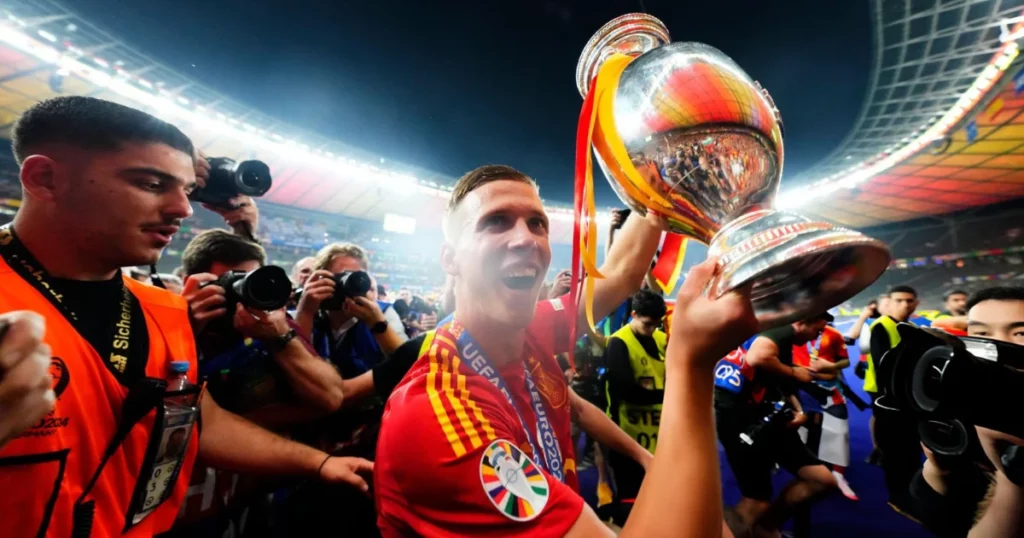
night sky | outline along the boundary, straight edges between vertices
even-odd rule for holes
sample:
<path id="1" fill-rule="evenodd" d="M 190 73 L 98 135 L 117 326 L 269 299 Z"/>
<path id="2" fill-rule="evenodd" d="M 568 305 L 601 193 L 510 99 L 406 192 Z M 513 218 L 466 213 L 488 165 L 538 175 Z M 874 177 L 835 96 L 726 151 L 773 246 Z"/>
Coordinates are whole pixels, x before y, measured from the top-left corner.
<path id="1" fill-rule="evenodd" d="M 581 101 L 574 83 L 575 64 L 586 41 L 603 23 L 626 12 L 645 11 L 664 20 L 674 41 L 701 41 L 722 49 L 771 92 L 786 121 L 786 177 L 791 177 L 826 155 L 848 133 L 862 105 L 870 71 L 872 33 L 868 3 L 854 0 L 714 1 L 647 0 L 642 1 L 387 1 L 145 0 L 76 0 L 65 4 L 130 45 L 198 81 L 271 116 L 393 159 L 455 176 L 483 163 L 512 164 L 539 179 L 544 198 L 570 203 L 575 131 Z M 613 204 L 610 188 L 598 202 Z"/>

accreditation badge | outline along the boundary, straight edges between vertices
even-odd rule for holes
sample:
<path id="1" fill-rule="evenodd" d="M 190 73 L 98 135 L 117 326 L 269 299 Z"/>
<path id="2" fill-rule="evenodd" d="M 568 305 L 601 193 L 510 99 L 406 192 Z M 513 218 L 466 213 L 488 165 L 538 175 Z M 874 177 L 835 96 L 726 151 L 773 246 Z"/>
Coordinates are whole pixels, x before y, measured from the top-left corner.
<path id="1" fill-rule="evenodd" d="M 161 504 L 168 499 L 173 491 L 199 415 L 198 401 L 201 394 L 199 386 L 183 391 L 166 393 L 163 399 L 163 412 L 159 414 L 153 430 L 153 436 L 156 441 L 147 452 L 147 461 L 140 476 L 146 477 L 143 488 L 137 488 L 131 512 L 131 526 L 139 523 Z"/>

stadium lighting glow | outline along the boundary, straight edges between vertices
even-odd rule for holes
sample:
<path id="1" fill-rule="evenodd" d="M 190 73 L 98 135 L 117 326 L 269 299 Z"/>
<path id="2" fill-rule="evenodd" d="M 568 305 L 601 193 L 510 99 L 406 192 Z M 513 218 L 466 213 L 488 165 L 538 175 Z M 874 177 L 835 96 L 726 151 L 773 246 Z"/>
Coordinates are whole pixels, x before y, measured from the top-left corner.
<path id="1" fill-rule="evenodd" d="M 404 234 L 414 234 L 416 227 L 416 219 L 391 213 L 387 213 L 384 217 L 383 228 L 386 231 Z"/>
<path id="2" fill-rule="evenodd" d="M 951 109 L 912 140 L 908 138 L 901 139 L 902 147 L 891 147 L 869 159 L 856 164 L 840 172 L 814 182 L 808 187 L 794 189 L 779 194 L 775 205 L 780 209 L 795 209 L 806 205 L 836 190 L 840 186 L 852 189 L 909 158 L 933 142 L 949 135 L 952 129 L 972 111 L 999 80 L 1021 51 L 1015 40 L 1003 44 L 993 57 L 989 64 L 961 96 Z M 1024 17 L 1019 17 L 1013 35 L 1024 34 Z"/>
<path id="3" fill-rule="evenodd" d="M 232 139 L 252 149 L 271 153 L 303 165 L 318 168 L 326 177 L 339 176 L 373 183 L 397 195 L 406 196 L 417 193 L 447 200 L 451 194 L 451 186 L 438 186 L 409 175 L 383 170 L 373 165 L 328 152 L 313 151 L 308 145 L 245 124 L 220 112 L 211 111 L 165 89 L 163 82 L 155 82 L 136 76 L 123 69 L 116 69 L 117 77 L 106 71 L 111 69 L 111 63 L 100 57 L 86 57 L 84 51 L 69 45 L 66 52 L 49 45 L 57 41 L 57 37 L 42 31 L 36 32 L 49 43 L 38 40 L 25 32 L 26 23 L 9 14 L 6 21 L 0 21 L 0 41 L 42 61 L 57 66 L 60 71 L 75 75 L 151 111 L 160 118 L 179 125 L 185 124 L 203 134 Z M 553 221 L 571 222 L 575 218 L 570 208 L 546 206 L 546 210 Z M 597 215 L 598 222 L 604 225 L 610 224 L 610 213 L 604 212 Z"/>
<path id="4" fill-rule="evenodd" d="M 1014 18 L 1002 19 L 1000 22 L 1000 40 L 1002 43 L 1006 43 L 1024 38 L 1024 28 L 1020 28 L 1020 23 L 1024 22 L 1024 16 L 1012 17 Z M 1011 24 L 1015 24 L 1018 26 L 1011 31 L 1010 27 Z"/>

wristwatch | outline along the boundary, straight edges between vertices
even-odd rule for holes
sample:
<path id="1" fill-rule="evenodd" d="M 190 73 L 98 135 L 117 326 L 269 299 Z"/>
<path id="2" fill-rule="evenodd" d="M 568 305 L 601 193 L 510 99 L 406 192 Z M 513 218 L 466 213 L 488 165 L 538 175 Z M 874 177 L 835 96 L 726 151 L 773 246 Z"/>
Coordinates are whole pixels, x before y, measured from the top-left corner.
<path id="1" fill-rule="evenodd" d="M 376 335 L 382 334 L 387 331 L 389 326 L 386 321 L 379 321 L 370 327 L 371 332 Z"/>
<path id="2" fill-rule="evenodd" d="M 266 342 L 269 348 L 273 351 L 279 351 L 283 349 L 298 335 L 294 328 L 290 328 L 285 334 L 276 337 Z"/>

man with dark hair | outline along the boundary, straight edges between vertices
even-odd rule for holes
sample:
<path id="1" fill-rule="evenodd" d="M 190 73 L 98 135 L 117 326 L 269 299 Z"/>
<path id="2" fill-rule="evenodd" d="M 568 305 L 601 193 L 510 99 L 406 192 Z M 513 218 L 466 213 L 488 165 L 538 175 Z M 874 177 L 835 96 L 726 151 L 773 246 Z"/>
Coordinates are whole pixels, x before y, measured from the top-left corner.
<path id="1" fill-rule="evenodd" d="M 913 515 L 913 510 L 908 500 L 908 489 L 913 476 L 921 466 L 924 456 L 921 446 L 916 420 L 912 415 L 892 410 L 878 405 L 877 393 L 869 393 L 873 401 L 873 415 L 875 419 L 875 434 L 889 496 L 889 505 L 903 515 Z M 900 336 L 896 328 L 899 323 L 908 323 L 918 304 L 918 294 L 914 288 L 903 284 L 890 289 L 886 313 L 873 323 L 870 330 L 871 359 L 868 364 L 868 377 L 874 381 L 877 364 L 888 351 L 900 343 Z"/>
<path id="2" fill-rule="evenodd" d="M 200 273 L 210 273 L 216 264 L 223 266 L 236 266 L 249 262 L 256 263 L 255 267 L 262 267 L 266 262 L 266 253 L 262 246 L 230 232 L 215 229 L 206 231 L 201 233 L 191 240 L 182 253 L 182 268 L 186 277 Z M 227 271 L 223 269 L 217 274 Z"/>
<path id="3" fill-rule="evenodd" d="M 968 299 L 968 295 L 966 291 L 959 289 L 955 289 L 946 293 L 944 299 L 946 311 L 943 313 L 952 316 L 966 316 L 968 309 L 967 303 Z"/>
<path id="4" fill-rule="evenodd" d="M 66 152 L 80 158 L 90 151 L 118 151 L 130 144 L 157 143 L 192 158 L 194 147 L 190 139 L 176 127 L 139 110 L 108 101 L 85 96 L 68 96 L 51 99 L 37 104 L 24 113 L 14 127 L 12 139 L 13 154 L 20 167 L 29 156 L 38 154 L 45 148 L 59 146 Z"/>
<path id="5" fill-rule="evenodd" d="M 953 332 L 967 331 L 967 306 L 968 294 L 963 290 L 959 289 L 955 289 L 948 292 L 944 295 L 944 304 L 945 310 L 932 320 L 931 326 L 937 328 Z"/>
<path id="6" fill-rule="evenodd" d="M 172 361 L 188 363 L 187 379 L 195 385 L 197 360 L 187 303 L 181 296 L 123 277 L 121 268 L 155 263 L 184 218 L 192 215 L 188 195 L 197 183 L 192 143 L 177 128 L 139 111 L 91 98 L 61 97 L 34 105 L 14 126 L 15 154 L 19 164 L 24 201 L 11 226 L 0 230 L 0 311 L 33 310 L 46 318 L 45 343 L 52 348 L 55 364 L 73 380 L 62 387 L 50 420 L 40 422 L 0 449 L 0 491 L 5 492 L 0 512 L 8 536 L 118 536 L 125 533 L 143 537 L 168 530 L 180 508 L 197 453 L 219 468 L 282 475 L 305 475 L 367 487 L 355 473 L 371 468 L 369 461 L 331 459 L 324 453 L 278 437 L 221 408 L 213 398 L 196 390 L 180 418 L 202 422 L 202 434 L 195 428 L 181 460 L 156 466 L 154 444 L 165 424 L 157 406 L 166 406 L 164 386 L 146 379 L 169 379 Z M 238 439 L 246 439 L 248 449 L 239 451 Z"/>
<path id="7" fill-rule="evenodd" d="M 979 511 L 979 518 L 969 536 L 973 538 L 1008 538 L 1020 536 L 1024 531 L 1024 489 L 1021 485 L 1018 473 L 1015 481 L 1009 479 L 1001 457 L 1013 447 L 1018 451 L 1024 443 L 1024 439 L 977 426 L 979 439 L 991 463 L 996 469 L 994 482 L 986 496 L 986 501 Z M 991 338 L 1024 346 L 1024 286 L 1003 286 L 982 290 L 973 295 L 967 303 L 968 327 L 968 335 Z"/>
<path id="8" fill-rule="evenodd" d="M 816 340 L 833 317 L 827 313 L 823 314 L 761 333 L 751 343 L 745 354 L 740 349 L 720 361 L 716 370 L 714 398 L 717 432 L 728 462 L 737 480 L 742 497 L 734 509 L 744 527 L 759 528 L 770 533 L 777 531 L 799 505 L 816 500 L 838 487 L 836 480 L 829 469 L 813 455 L 802 441 L 797 430 L 807 420 L 797 395 L 800 385 L 812 383 L 814 377 L 810 369 L 794 365 L 793 348 Z M 750 434 L 777 402 L 785 402 L 792 406 L 795 415 L 789 424 L 764 427 L 757 436 Z M 772 502 L 772 473 L 776 464 L 796 477 Z"/>
<path id="9" fill-rule="evenodd" d="M 200 357 L 199 379 L 207 382 L 208 391 L 223 407 L 273 431 L 294 433 L 295 426 L 338 410 L 343 400 L 341 376 L 329 363 L 319 357 L 303 337 L 295 335 L 295 327 L 282 308 L 271 312 L 251 312 L 240 304 L 230 313 L 225 308 L 225 290 L 212 282 L 229 271 L 252 272 L 266 263 L 265 249 L 241 236 L 222 230 L 208 230 L 193 238 L 183 251 L 182 260 L 187 276 L 184 294 L 196 321 Z M 220 536 L 231 523 L 240 533 L 244 525 L 252 526 L 266 515 L 255 500 L 247 517 L 243 516 L 246 506 L 238 503 L 253 499 L 266 484 L 255 483 L 251 477 L 224 472 L 208 472 L 205 467 L 199 467 L 200 473 L 193 480 L 184 514 L 169 536 L 191 536 L 195 533 Z M 218 484 L 233 494 L 213 496 Z M 235 480 L 236 486 L 226 487 Z"/>
<path id="10" fill-rule="evenodd" d="M 645 468 L 649 464 L 657 444 L 665 382 L 665 353 L 667 345 L 667 336 L 660 328 L 667 310 L 664 298 L 649 290 L 641 290 L 634 295 L 631 302 L 631 320 L 608 339 L 606 354 L 607 374 L 608 415 L 645 450 L 632 455 L 613 452 L 609 455 L 609 463 L 614 473 L 616 485 L 616 510 L 614 521 L 619 527 L 625 524 L 644 478 Z"/>
<path id="11" fill-rule="evenodd" d="M 375 481 L 379 523 L 383 536 L 549 536 L 588 537 L 613 535 L 577 493 L 576 464 L 570 434 L 570 416 L 594 438 L 614 448 L 635 444 L 603 412 L 571 392 L 554 356 L 571 350 L 571 323 L 586 323 L 586 309 L 570 307 L 565 298 L 537 301 L 550 261 L 549 222 L 534 181 L 510 167 L 486 166 L 464 175 L 455 186 L 445 219 L 441 264 L 454 281 L 457 304 L 452 319 L 424 336 L 407 342 L 391 356 L 415 363 L 391 395 L 386 408 L 377 453 Z M 747 296 L 735 292 L 713 301 L 699 294 L 714 272 L 715 259 L 693 268 L 677 300 L 675 323 L 693 333 L 673 340 L 666 352 L 665 400 L 659 444 L 667 456 L 656 457 L 623 535 L 647 536 L 670 529 L 679 536 L 708 536 L 722 531 L 720 489 L 711 408 L 711 380 L 714 360 L 752 332 L 756 323 Z M 627 220 L 600 270 L 604 278 L 594 280 L 593 313 L 599 319 L 639 289 L 662 234 L 663 224 L 653 212 L 647 218 L 637 215 Z M 507 455 L 515 465 L 495 466 L 495 454 Z M 685 476 L 688 488 L 677 487 Z"/>
<path id="12" fill-rule="evenodd" d="M 984 452 L 972 450 L 961 456 L 939 456 L 926 449 L 927 460 L 911 482 L 910 493 L 914 503 L 915 514 L 930 531 L 943 538 L 960 538 L 968 535 L 988 538 L 1018 536 L 1020 531 L 1023 493 L 1020 487 L 1008 480 L 1002 472 L 1000 457 L 1007 446 L 1024 443 L 1022 440 L 983 428 L 977 429 Z M 1024 287 L 999 286 L 984 289 L 974 294 L 966 301 L 965 308 L 969 322 L 967 326 L 968 335 L 989 338 L 1024 346 Z"/>

